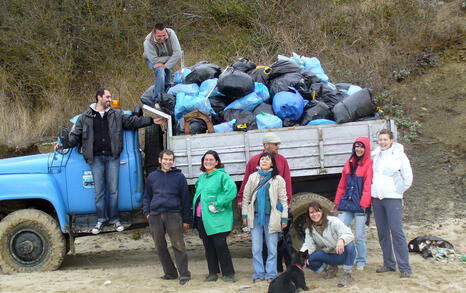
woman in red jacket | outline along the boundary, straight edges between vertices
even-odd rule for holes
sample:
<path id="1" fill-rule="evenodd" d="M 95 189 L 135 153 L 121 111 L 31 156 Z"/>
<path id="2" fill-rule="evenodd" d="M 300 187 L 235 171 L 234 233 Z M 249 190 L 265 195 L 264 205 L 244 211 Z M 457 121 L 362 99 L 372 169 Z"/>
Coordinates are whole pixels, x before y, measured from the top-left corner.
<path id="1" fill-rule="evenodd" d="M 374 164 L 370 156 L 370 140 L 366 137 L 358 137 L 353 145 L 352 155 L 344 166 L 341 179 L 339 183 L 334 203 L 336 208 L 340 212 L 339 217 L 348 227 L 354 218 L 355 224 L 355 231 L 357 255 L 356 260 L 356 266 L 358 270 L 363 270 L 366 263 L 366 250 L 365 227 L 366 217 L 370 211 L 371 201 L 371 188 L 373 173 L 372 165 Z"/>

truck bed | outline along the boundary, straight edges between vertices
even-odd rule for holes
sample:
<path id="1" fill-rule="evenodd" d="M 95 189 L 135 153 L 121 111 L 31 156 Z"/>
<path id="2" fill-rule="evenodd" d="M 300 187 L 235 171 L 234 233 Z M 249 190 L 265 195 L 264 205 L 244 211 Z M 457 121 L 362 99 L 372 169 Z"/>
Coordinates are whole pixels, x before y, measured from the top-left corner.
<path id="1" fill-rule="evenodd" d="M 194 184 L 201 173 L 200 168 L 202 155 L 208 150 L 213 150 L 217 151 L 226 170 L 235 181 L 242 181 L 247 162 L 250 158 L 263 150 L 262 137 L 266 132 L 273 132 L 281 138 L 280 153 L 288 160 L 292 178 L 341 173 L 346 160 L 350 157 L 353 143 L 357 137 L 366 136 L 370 138 L 372 150 L 376 147 L 377 137 L 379 131 L 384 128 L 388 128 L 393 131 L 396 139 L 397 135 L 394 121 L 386 120 L 370 120 L 340 124 L 319 125 L 311 126 L 300 126 L 272 129 L 257 130 L 242 132 L 215 133 L 177 136 L 173 136 L 171 127 L 167 128 L 166 143 L 167 147 L 175 152 L 175 164 L 177 168 L 181 169 L 187 180 L 189 185 Z M 157 110 L 144 106 L 148 110 L 161 116 Z"/>

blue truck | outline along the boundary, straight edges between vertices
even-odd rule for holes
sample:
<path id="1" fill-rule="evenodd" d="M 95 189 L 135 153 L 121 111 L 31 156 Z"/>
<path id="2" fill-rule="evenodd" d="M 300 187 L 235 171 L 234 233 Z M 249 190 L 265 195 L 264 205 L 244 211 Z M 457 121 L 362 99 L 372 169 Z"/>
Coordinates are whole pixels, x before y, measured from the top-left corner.
<path id="1" fill-rule="evenodd" d="M 295 192 L 291 206 L 294 214 L 293 240 L 297 243 L 302 241 L 306 206 L 310 199 L 319 199 L 324 206 L 331 208 L 331 202 L 318 194 L 329 196 L 335 191 L 339 174 L 351 152 L 351 144 L 357 136 L 368 136 L 375 146 L 378 131 L 383 128 L 390 128 L 397 132 L 392 120 L 372 120 L 334 125 L 304 126 L 276 129 L 255 130 L 246 132 L 215 133 L 192 135 L 172 136 L 171 121 L 163 132 L 157 124 L 145 129 L 145 162 L 144 166 L 138 131 L 124 130 L 124 147 L 120 157 L 119 208 L 121 221 L 127 230 L 148 225 L 141 208 L 144 185 L 144 171 L 149 172 L 155 167 L 157 152 L 165 146 L 175 152 L 175 165 L 183 171 L 191 188 L 199 174 L 200 158 L 207 149 L 215 149 L 221 157 L 227 171 L 240 185 L 246 164 L 250 157 L 262 151 L 261 137 L 268 131 L 276 132 L 283 140 L 279 151 L 288 158 Z M 94 189 L 91 169 L 80 152 L 80 146 L 52 153 L 4 159 L 0 160 L 0 265 L 4 273 L 26 272 L 54 270 L 59 268 L 67 252 L 74 253 L 74 241 L 76 237 L 90 235 L 97 218 L 94 200 Z M 145 105 L 146 112 L 157 117 L 171 117 Z M 142 115 L 142 109 L 135 109 L 132 115 Z M 103 232 L 114 232 L 113 227 L 105 227 Z"/>

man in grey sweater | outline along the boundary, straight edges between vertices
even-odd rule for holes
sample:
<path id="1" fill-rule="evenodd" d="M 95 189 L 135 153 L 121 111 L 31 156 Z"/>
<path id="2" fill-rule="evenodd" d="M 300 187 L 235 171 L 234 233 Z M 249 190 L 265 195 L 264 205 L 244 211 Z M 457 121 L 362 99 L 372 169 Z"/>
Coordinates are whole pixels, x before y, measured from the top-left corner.
<path id="1" fill-rule="evenodd" d="M 171 74 L 171 68 L 178 62 L 181 57 L 181 48 L 176 33 L 171 28 L 166 28 L 164 24 L 159 23 L 154 26 L 154 28 L 146 37 L 143 44 L 144 48 L 143 56 L 149 68 L 155 72 L 154 93 L 153 100 L 154 104 L 158 102 L 158 95 L 165 91 L 165 87 L 169 83 Z"/>

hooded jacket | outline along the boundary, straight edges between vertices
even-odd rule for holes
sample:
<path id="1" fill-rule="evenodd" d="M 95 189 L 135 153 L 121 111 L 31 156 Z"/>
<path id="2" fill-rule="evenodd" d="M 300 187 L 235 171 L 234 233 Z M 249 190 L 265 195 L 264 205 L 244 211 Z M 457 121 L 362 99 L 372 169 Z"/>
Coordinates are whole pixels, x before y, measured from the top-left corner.
<path id="1" fill-rule="evenodd" d="M 150 215 L 156 215 L 165 212 L 180 212 L 182 215 L 183 223 L 191 224 L 190 203 L 190 199 L 188 187 L 185 177 L 179 169 L 173 168 L 167 172 L 163 172 L 159 166 L 156 170 L 149 174 L 146 180 L 146 184 L 143 199 L 143 211 L 145 216 Z"/>
<path id="2" fill-rule="evenodd" d="M 372 165 L 373 167 L 373 162 L 370 157 L 371 151 L 370 142 L 367 137 L 358 137 L 353 144 L 353 154 L 351 157 L 346 163 L 342 172 L 342 176 L 340 180 L 334 202 L 338 207 L 338 211 L 346 211 L 356 213 L 363 213 L 365 209 L 369 208 L 371 204 L 371 189 L 373 174 Z M 365 152 L 362 159 L 356 162 L 356 158 L 354 154 L 355 145 L 358 141 L 363 144 L 365 148 Z M 355 172 L 351 175 L 351 163 L 354 167 L 357 162 L 357 167 Z"/>
<path id="3" fill-rule="evenodd" d="M 373 161 L 373 168 L 372 197 L 381 199 L 388 198 L 393 198 L 400 199 L 403 197 L 403 193 L 411 186 L 413 179 L 412 169 L 409 160 L 404 152 L 404 148 L 403 145 L 394 142 L 390 148 L 384 151 L 382 151 L 378 146 L 371 154 Z"/>
<path id="4" fill-rule="evenodd" d="M 207 235 L 217 234 L 218 233 L 231 231 L 233 226 L 233 218 L 232 201 L 236 196 L 237 189 L 234 181 L 226 172 L 223 168 L 219 168 L 208 174 L 204 172 L 199 177 L 195 184 L 196 192 L 193 201 L 193 216 L 196 211 L 196 204 L 199 198 L 201 203 L 202 217 L 203 224 Z M 211 212 L 208 207 L 212 204 L 221 212 L 215 213 Z"/>
<path id="5" fill-rule="evenodd" d="M 123 129 L 130 129 L 134 130 L 143 127 L 148 126 L 153 124 L 153 119 L 149 117 L 143 117 L 131 116 L 122 112 L 121 110 L 115 110 L 111 108 L 107 110 L 107 119 L 112 158 L 118 159 L 123 149 Z M 96 103 L 92 103 L 86 111 L 80 115 L 70 131 L 68 141 L 62 142 L 64 148 L 71 148 L 81 143 L 82 153 L 87 163 L 92 164 L 94 153 L 93 149 L 95 136 L 93 123 L 95 115 L 100 115 L 95 109 Z"/>

